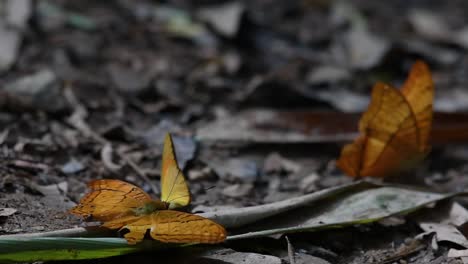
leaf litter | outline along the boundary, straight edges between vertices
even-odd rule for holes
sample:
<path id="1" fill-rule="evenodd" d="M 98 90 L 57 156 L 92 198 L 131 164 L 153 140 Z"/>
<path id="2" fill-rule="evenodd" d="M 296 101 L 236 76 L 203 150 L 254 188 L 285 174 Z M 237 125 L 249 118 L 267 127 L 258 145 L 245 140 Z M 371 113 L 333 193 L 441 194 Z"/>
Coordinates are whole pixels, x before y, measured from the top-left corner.
<path id="1" fill-rule="evenodd" d="M 219 6 L 203 3 L 169 2 L 163 6 L 149 1 L 121 1 L 103 4 L 43 1 L 31 6 L 29 1 L 7 1 L 12 11 L 3 20 L 14 26 L 5 28 L 15 34 L 14 38 L 4 37 L 5 48 L 0 91 L 0 207 L 18 210 L 13 214 L 1 218 L 1 234 L 50 232 L 63 237 L 66 233 L 85 234 L 85 228 L 60 231 L 80 224 L 77 220 L 63 214 L 61 202 L 77 201 L 85 190 L 85 183 L 96 178 L 118 178 L 133 182 L 155 195 L 159 174 L 160 136 L 168 131 L 177 132 L 182 137 L 183 155 L 178 153 L 189 178 L 196 208 L 209 214 L 215 211 L 250 224 L 231 230 L 238 235 L 262 222 L 257 231 L 276 235 L 242 240 L 243 247 L 233 240 L 218 252 L 231 262 L 252 258 L 288 262 L 286 241 L 277 238 L 282 233 L 302 229 L 280 224 L 287 214 L 301 217 L 300 208 L 283 211 L 271 224 L 262 219 L 275 200 L 283 202 L 349 182 L 334 166 L 340 143 L 354 139 L 357 127 L 358 113 L 366 108 L 370 86 L 377 80 L 403 81 L 408 67 L 417 56 L 429 60 L 437 87 L 435 107 L 440 110 L 455 112 L 466 109 L 464 91 L 467 66 L 463 59 L 463 9 L 451 3 L 440 3 L 438 8 L 410 3 L 404 7 L 395 3 L 306 1 L 300 4 L 283 1 L 254 1 L 246 5 L 234 0 L 224 7 L 230 15 L 218 16 Z M 296 262 L 363 263 L 401 261 L 412 263 L 447 262 L 447 252 L 454 245 L 429 238 L 413 239 L 422 230 L 405 217 L 406 221 L 394 222 L 395 226 L 383 226 L 379 222 L 325 231 L 292 233 L 287 236 L 294 247 Z M 466 170 L 462 153 L 466 147 L 466 129 L 463 113 L 442 114 L 435 121 L 433 140 L 437 144 L 427 162 L 415 171 L 415 177 L 424 176 L 428 194 L 445 196 L 464 189 Z M 434 38 L 417 28 L 412 16 L 420 11 L 438 13 L 431 21 L 445 26 L 447 32 Z M 432 218 L 425 222 L 463 230 L 463 219 L 450 223 Z M 389 208 L 361 206 L 382 217 L 396 211 L 391 202 Z M 344 193 L 319 202 L 325 207 L 348 199 Z M 249 217 L 241 209 L 253 207 L 258 210 Z M 68 182 L 68 192 L 53 187 Z M 413 191 L 395 187 L 408 198 Z M 367 189 L 362 195 L 368 192 L 391 187 Z M 349 191 L 349 198 L 360 194 Z M 208 10 L 202 18 L 199 10 Z M 438 207 L 420 212 L 438 211 Z M 316 228 L 313 221 L 306 227 Z M 458 146 L 445 146 L 456 141 Z M 457 218 L 464 219 L 460 210 Z M 55 191 L 44 191 L 45 186 Z"/>
<path id="2" fill-rule="evenodd" d="M 233 234 L 228 237 L 228 241 L 235 240 L 289 233 L 315 231 L 331 228 L 342 228 L 350 225 L 371 223 L 392 215 L 412 212 L 435 202 L 452 197 L 457 194 L 450 194 L 444 195 L 401 188 L 402 187 L 380 186 L 365 182 L 358 182 L 346 186 L 327 189 L 301 197 L 297 197 L 275 203 L 243 208 L 235 208 L 223 211 L 222 209 L 212 213 L 205 213 L 200 215 L 214 220 L 229 229 L 233 230 Z M 440 241 L 455 241 L 459 243 L 463 236 L 459 234 L 457 240 L 453 236 L 449 237 L 440 236 Z M 62 235 L 70 234 L 74 235 L 87 233 L 86 228 L 72 233 L 65 231 Z M 35 235 L 27 235 L 17 237 L 30 238 L 34 240 Z M 14 239 L 16 236 L 3 236 L 3 239 Z M 37 234 L 48 237 L 47 233 Z M 427 228 L 433 230 L 435 225 Z M 426 229 L 423 224 L 422 229 Z"/>

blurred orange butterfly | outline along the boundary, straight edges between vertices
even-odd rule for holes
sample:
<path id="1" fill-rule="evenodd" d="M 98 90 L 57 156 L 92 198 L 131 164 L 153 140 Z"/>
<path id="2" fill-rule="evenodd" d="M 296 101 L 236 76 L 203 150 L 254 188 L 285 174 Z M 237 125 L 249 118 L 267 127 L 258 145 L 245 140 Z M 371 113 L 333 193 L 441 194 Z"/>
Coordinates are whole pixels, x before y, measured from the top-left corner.
<path id="1" fill-rule="evenodd" d="M 92 191 L 84 196 L 77 206 L 71 209 L 71 213 L 103 222 L 102 226 L 111 229 L 129 230 L 124 236 L 130 245 L 142 241 L 148 230 L 150 235 L 153 239 L 168 243 L 219 243 L 224 241 L 226 237 L 226 231 L 222 226 L 208 219 L 192 214 L 168 209 L 185 206 L 190 203 L 190 194 L 182 171 L 178 168 L 171 136 L 167 134 L 165 138 L 162 162 L 161 179 L 161 200 L 154 200 L 140 188 L 124 181 L 107 179 L 91 181 L 88 186 Z"/>
<path id="2" fill-rule="evenodd" d="M 367 110 L 360 119 L 359 130 L 361 134 L 354 142 L 345 146 L 342 151 L 336 165 L 351 177 L 384 177 L 412 167 L 424 158 L 430 150 L 429 141 L 433 112 L 432 108 L 434 92 L 433 83 L 428 65 L 421 61 L 417 61 L 413 66 L 406 81 L 400 90 L 383 83 L 376 83 L 373 88 L 371 101 Z"/>

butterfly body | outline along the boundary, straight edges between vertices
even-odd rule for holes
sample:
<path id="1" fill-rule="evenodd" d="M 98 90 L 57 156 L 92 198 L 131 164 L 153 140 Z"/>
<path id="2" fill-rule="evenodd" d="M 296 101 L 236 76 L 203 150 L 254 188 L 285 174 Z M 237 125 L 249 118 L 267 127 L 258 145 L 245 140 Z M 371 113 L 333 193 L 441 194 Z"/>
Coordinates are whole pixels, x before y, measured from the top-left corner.
<path id="1" fill-rule="evenodd" d="M 354 142 L 345 146 L 342 150 L 341 155 L 337 162 L 337 166 L 343 170 L 346 174 L 352 177 L 385 177 L 413 167 L 427 156 L 430 150 L 429 137 L 432 121 L 433 85 L 430 72 L 427 66 L 424 62 L 419 61 L 414 64 L 406 81 L 400 90 L 380 82 L 374 85 L 370 104 L 367 110 L 363 115 L 359 123 L 359 130 L 361 134 Z"/>
<path id="2" fill-rule="evenodd" d="M 102 226 L 111 229 L 128 230 L 124 236 L 129 244 L 134 244 L 143 240 L 147 232 L 155 240 L 170 243 L 219 243 L 224 241 L 226 237 L 226 231 L 222 226 L 208 219 L 189 213 L 177 211 L 170 209 L 188 205 L 190 201 L 190 194 L 182 172 L 178 168 L 171 138 L 168 133 L 165 139 L 161 177 L 161 200 L 153 200 L 148 194 L 138 187 L 124 181 L 107 179 L 91 181 L 88 186 L 92 191 L 83 197 L 78 205 L 70 210 L 71 213 L 103 222 Z"/>
<path id="3" fill-rule="evenodd" d="M 167 210 L 169 205 L 168 204 L 158 200 L 154 200 L 146 203 L 142 206 L 133 209 L 134 214 L 139 216 L 151 214 L 158 211 L 159 210 Z"/>

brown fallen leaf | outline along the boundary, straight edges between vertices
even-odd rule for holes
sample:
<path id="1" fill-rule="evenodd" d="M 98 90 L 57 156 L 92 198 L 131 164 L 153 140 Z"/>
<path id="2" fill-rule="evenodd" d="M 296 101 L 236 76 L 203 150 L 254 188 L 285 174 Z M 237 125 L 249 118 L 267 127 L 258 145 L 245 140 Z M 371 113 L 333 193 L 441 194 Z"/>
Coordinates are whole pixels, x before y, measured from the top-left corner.
<path id="1" fill-rule="evenodd" d="M 238 114 L 220 119 L 198 129 L 197 134 L 197 138 L 202 141 L 209 142 L 274 143 L 295 143 L 342 142 L 348 141 L 354 137 L 357 132 L 355 128 L 359 115 L 355 114 L 347 114 L 336 112 L 312 111 L 276 111 L 268 109 L 257 108 L 245 111 Z"/>
<path id="2" fill-rule="evenodd" d="M 358 133 L 356 126 L 361 115 L 357 113 L 345 113 L 329 111 L 279 111 L 268 109 L 256 108 L 241 112 L 235 115 L 222 118 L 206 125 L 198 129 L 197 134 L 197 138 L 202 141 L 209 142 L 232 142 L 255 143 L 319 143 L 344 142 L 352 140 Z M 436 145 L 460 142 L 468 142 L 468 113 L 453 113 L 435 112 L 430 139 L 430 145 Z"/>
<path id="3" fill-rule="evenodd" d="M 435 145 L 438 144 L 444 144 L 462 142 L 468 142 L 468 113 L 438 113 L 436 112 L 434 116 L 433 126 L 431 136 L 431 144 Z"/>

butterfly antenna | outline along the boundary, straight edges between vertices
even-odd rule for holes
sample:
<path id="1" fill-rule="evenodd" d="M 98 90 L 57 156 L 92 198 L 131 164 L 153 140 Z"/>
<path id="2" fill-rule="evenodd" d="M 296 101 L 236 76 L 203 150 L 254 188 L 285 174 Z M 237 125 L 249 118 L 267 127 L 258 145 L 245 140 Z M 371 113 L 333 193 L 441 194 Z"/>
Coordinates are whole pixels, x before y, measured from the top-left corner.
<path id="1" fill-rule="evenodd" d="M 209 187 L 208 187 L 203 190 L 206 191 L 214 188 L 215 186 L 214 185 Z"/>

